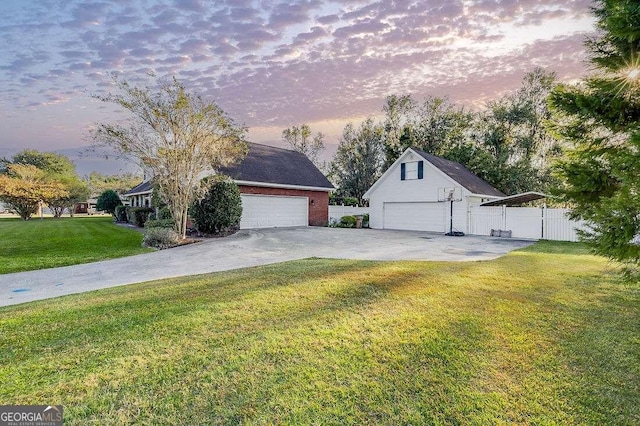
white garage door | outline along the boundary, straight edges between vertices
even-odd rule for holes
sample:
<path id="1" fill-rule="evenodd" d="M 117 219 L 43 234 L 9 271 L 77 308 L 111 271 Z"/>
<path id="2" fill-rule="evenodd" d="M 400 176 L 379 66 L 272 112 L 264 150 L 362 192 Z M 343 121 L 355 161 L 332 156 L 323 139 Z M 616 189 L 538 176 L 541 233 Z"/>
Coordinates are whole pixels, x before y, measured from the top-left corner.
<path id="1" fill-rule="evenodd" d="M 243 210 L 240 225 L 240 229 L 278 227 L 308 226 L 308 197 L 292 197 L 242 194 L 241 197 Z"/>
<path id="2" fill-rule="evenodd" d="M 383 228 L 387 229 L 406 230 L 428 231 L 435 232 L 446 232 L 447 217 L 446 210 L 447 203 L 405 202 L 394 202 L 392 203 L 384 203 Z"/>

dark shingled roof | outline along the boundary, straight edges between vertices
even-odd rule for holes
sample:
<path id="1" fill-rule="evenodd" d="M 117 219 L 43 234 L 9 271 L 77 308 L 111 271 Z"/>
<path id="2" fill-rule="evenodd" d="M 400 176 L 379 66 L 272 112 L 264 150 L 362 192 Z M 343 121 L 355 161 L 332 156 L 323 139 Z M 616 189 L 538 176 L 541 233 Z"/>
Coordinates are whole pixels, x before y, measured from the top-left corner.
<path id="1" fill-rule="evenodd" d="M 249 151 L 246 157 L 237 165 L 222 168 L 218 171 L 238 181 L 248 181 L 264 183 L 280 184 L 333 189 L 333 186 L 324 175 L 304 154 L 298 152 L 255 143 L 249 143 Z"/>
<path id="2" fill-rule="evenodd" d="M 505 194 L 491 186 L 491 185 L 473 173 L 461 164 L 441 157 L 436 156 L 414 148 L 411 148 L 417 153 L 451 178 L 468 190 L 474 194 L 505 197 Z"/>
<path id="3" fill-rule="evenodd" d="M 149 192 L 153 190 L 153 182 L 151 181 L 144 181 L 125 193 L 124 195 L 136 194 L 137 193 Z"/>

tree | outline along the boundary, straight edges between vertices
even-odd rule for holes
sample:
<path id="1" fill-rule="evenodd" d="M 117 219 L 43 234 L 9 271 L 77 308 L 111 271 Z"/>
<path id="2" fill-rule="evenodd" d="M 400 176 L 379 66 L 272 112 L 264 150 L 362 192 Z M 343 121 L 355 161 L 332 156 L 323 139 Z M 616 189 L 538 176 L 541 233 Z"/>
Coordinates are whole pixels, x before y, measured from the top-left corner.
<path id="1" fill-rule="evenodd" d="M 410 123 L 409 144 L 433 155 L 444 155 L 451 149 L 463 143 L 468 137 L 474 118 L 473 114 L 452 104 L 447 98 L 433 97 L 427 97 L 422 104 L 417 106 L 415 115 Z"/>
<path id="2" fill-rule="evenodd" d="M 54 217 L 60 218 L 66 208 L 73 218 L 75 204 L 82 202 L 86 202 L 90 196 L 90 191 L 87 184 L 77 177 L 69 177 L 56 180 L 63 185 L 67 192 L 67 195 L 51 200 L 48 204 L 50 209 L 54 212 Z"/>
<path id="3" fill-rule="evenodd" d="M 557 169 L 564 185 L 562 193 L 564 200 L 573 206 L 573 217 L 587 220 L 591 227 L 581 235 L 595 252 L 625 264 L 627 273 L 634 275 L 640 271 L 640 181 L 640 49 L 640 11 L 636 0 L 599 0 L 594 10 L 600 32 L 599 37 L 587 41 L 586 46 L 590 54 L 590 61 L 594 69 L 593 74 L 577 85 L 559 85 L 551 94 L 549 100 L 553 112 L 552 127 L 559 139 L 572 145 L 568 157 L 559 163 Z"/>
<path id="4" fill-rule="evenodd" d="M 381 175 L 384 162 L 383 145 L 383 128 L 379 125 L 375 125 L 373 119 L 369 118 L 361 124 L 360 128 L 356 130 L 352 124 L 348 124 L 344 129 L 337 151 L 331 164 L 331 175 L 339 187 L 340 195 L 348 197 L 356 197 L 361 206 L 363 202 L 362 198 L 364 194 L 375 182 Z"/>
<path id="5" fill-rule="evenodd" d="M 106 190 L 100 194 L 96 201 L 96 210 L 100 211 L 104 211 L 111 214 L 115 217 L 115 213 L 116 207 L 122 205 L 119 195 L 113 190 Z"/>
<path id="6" fill-rule="evenodd" d="M 321 167 L 319 159 L 319 154 L 325 148 L 324 143 L 324 136 L 320 131 L 313 137 L 311 129 L 307 124 L 303 124 L 299 127 L 295 126 L 285 129 L 282 133 L 283 140 L 295 151 L 302 153 L 308 157 L 316 166 Z"/>
<path id="7" fill-rule="evenodd" d="M 503 192 L 513 194 L 532 190 L 546 192 L 558 184 L 551 178 L 551 164 L 562 152 L 557 142 L 546 129 L 545 124 L 550 117 L 547 101 L 547 97 L 555 84 L 556 75 L 541 68 L 537 68 L 524 76 L 522 85 L 514 94 L 508 95 L 489 103 L 487 109 L 479 114 L 473 130 L 473 140 L 478 147 L 489 154 L 491 162 L 483 164 L 482 169 L 485 173 L 477 173 L 484 179 Z"/>
<path id="8" fill-rule="evenodd" d="M 131 173 L 110 175 L 106 175 L 96 172 L 92 172 L 88 178 L 88 183 L 91 193 L 95 195 L 99 194 L 106 190 L 110 189 L 113 190 L 119 194 L 123 194 L 141 182 L 141 176 Z"/>
<path id="9" fill-rule="evenodd" d="M 28 220 L 31 216 L 37 212 L 41 203 L 48 203 L 57 198 L 68 196 L 67 191 L 61 183 L 48 180 L 44 171 L 30 164 L 20 164 L 8 163 L 6 166 L 6 173 L 0 176 L 0 200 L 4 203 L 24 220 Z"/>
<path id="10" fill-rule="evenodd" d="M 95 97 L 105 102 L 115 103 L 130 113 L 131 117 L 129 123 L 119 124 L 99 123 L 91 134 L 96 143 L 110 146 L 125 155 L 136 158 L 149 172 L 161 196 L 168 206 L 176 223 L 176 231 L 184 238 L 186 234 L 187 212 L 190 205 L 201 197 L 206 190 L 201 181 L 203 176 L 212 175 L 219 167 L 231 165 L 245 156 L 248 148 L 244 140 L 245 128 L 237 126 L 234 122 L 217 104 L 203 100 L 200 96 L 189 93 L 177 79 L 173 78 L 170 82 L 160 82 L 156 91 L 148 87 L 142 88 L 131 86 L 125 81 L 115 80 L 119 93 Z"/>
<path id="11" fill-rule="evenodd" d="M 207 234 L 219 234 L 239 229 L 242 212 L 242 208 L 240 192 L 238 186 L 231 180 L 223 176 L 218 176 L 208 181 L 210 186 L 208 191 L 204 198 L 197 202 L 191 207 L 190 212 L 197 230 Z"/>
<path id="12" fill-rule="evenodd" d="M 400 155 L 405 150 L 401 147 L 404 145 L 406 150 L 406 143 L 401 143 L 401 139 L 408 140 L 411 130 L 409 122 L 411 114 L 415 107 L 416 103 L 410 95 L 391 95 L 386 98 L 383 110 L 385 114 L 384 127 L 384 140 L 385 168 L 388 168 Z"/>
<path id="13" fill-rule="evenodd" d="M 65 188 L 65 195 L 58 198 L 49 199 L 47 203 L 56 218 L 60 218 L 65 209 L 69 209 L 71 215 L 73 207 L 77 202 L 86 201 L 89 196 L 87 186 L 78 176 L 76 172 L 75 166 L 68 157 L 60 154 L 49 152 L 40 152 L 36 150 L 24 150 L 14 156 L 12 160 L 2 160 L 7 164 L 17 164 L 30 165 L 34 166 L 43 172 L 41 179 L 43 181 L 55 182 L 61 185 Z"/>

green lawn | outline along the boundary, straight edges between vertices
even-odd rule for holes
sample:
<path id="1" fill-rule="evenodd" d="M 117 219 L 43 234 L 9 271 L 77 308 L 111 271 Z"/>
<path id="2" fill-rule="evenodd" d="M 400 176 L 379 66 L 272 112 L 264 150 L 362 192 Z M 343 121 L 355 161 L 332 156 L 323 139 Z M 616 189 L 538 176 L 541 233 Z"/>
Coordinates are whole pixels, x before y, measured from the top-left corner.
<path id="1" fill-rule="evenodd" d="M 384 424 L 640 424 L 640 286 L 619 284 L 611 277 L 606 260 L 588 255 L 578 244 L 541 243 L 490 262 L 456 263 L 432 262 L 379 262 L 312 259 L 249 269 L 133 285 L 0 309 L 0 401 L 5 404 L 64 404 L 65 424 Z"/>
<path id="2" fill-rule="evenodd" d="M 55 218 L 35 219 L 25 221 L 15 218 L 0 218 L 0 274 L 78 264 L 132 255 L 150 251 L 141 247 L 142 233 L 114 225 L 111 217 L 78 217 L 54 219 Z"/>

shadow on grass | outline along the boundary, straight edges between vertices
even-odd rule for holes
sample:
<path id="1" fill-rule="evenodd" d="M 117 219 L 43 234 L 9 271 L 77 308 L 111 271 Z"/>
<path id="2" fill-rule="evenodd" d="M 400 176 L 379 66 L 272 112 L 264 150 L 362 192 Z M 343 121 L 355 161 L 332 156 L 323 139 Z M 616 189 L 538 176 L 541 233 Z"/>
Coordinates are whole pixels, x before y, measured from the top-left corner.
<path id="1" fill-rule="evenodd" d="M 592 255 L 592 253 L 588 246 L 585 243 L 577 242 L 553 241 L 545 240 L 540 240 L 532 245 L 515 251 L 524 252 L 551 254 Z"/>

